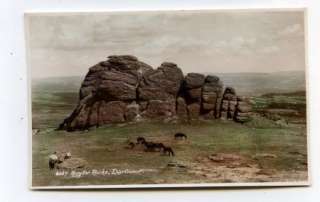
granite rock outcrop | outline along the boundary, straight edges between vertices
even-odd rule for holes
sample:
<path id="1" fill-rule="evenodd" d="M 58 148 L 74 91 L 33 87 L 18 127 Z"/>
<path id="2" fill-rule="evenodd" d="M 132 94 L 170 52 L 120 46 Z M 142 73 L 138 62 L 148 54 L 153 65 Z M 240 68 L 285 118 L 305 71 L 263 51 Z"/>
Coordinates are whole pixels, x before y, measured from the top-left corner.
<path id="1" fill-rule="evenodd" d="M 91 67 L 80 87 L 79 96 L 79 102 L 71 114 L 60 124 L 58 129 L 70 131 L 79 130 L 83 130 L 92 127 L 96 127 L 107 124 L 119 123 L 145 120 L 150 119 L 175 119 L 186 120 L 202 118 L 215 119 L 221 118 L 230 119 L 242 123 L 246 121 L 250 115 L 251 107 L 246 98 L 237 96 L 234 88 L 230 87 L 224 88 L 223 83 L 218 76 L 210 75 L 205 75 L 197 73 L 189 73 L 185 76 L 177 64 L 169 62 L 164 62 L 156 69 L 145 63 L 140 61 L 135 57 L 130 55 L 108 56 L 108 59 L 97 64 Z"/>

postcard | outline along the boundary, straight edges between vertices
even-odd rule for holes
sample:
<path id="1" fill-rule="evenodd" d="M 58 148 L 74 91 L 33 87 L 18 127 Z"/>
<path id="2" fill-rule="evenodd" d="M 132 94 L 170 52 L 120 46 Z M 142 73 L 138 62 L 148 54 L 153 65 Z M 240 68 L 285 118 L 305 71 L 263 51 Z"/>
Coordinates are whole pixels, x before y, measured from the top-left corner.
<path id="1" fill-rule="evenodd" d="M 26 13 L 25 20 L 29 82 L 30 132 L 30 167 L 31 189 L 113 188 L 198 187 L 263 186 L 288 186 L 309 185 L 308 162 L 307 96 L 306 75 L 307 70 L 305 9 L 245 9 L 237 10 L 139 11 Z"/>

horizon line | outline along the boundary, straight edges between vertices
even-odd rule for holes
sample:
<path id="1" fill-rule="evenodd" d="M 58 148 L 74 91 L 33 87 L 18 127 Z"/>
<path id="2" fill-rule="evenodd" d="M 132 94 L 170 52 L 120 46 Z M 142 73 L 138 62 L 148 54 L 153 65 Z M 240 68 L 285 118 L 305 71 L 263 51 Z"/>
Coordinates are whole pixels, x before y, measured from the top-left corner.
<path id="1" fill-rule="evenodd" d="M 304 70 L 281 70 L 283 71 L 279 71 L 263 72 L 245 72 L 247 71 L 241 72 L 197 72 L 197 73 L 206 75 L 213 74 L 271 74 L 278 73 L 295 72 L 307 72 Z M 87 75 L 85 74 L 83 75 L 79 75 L 59 76 L 50 76 L 32 77 L 31 75 L 31 79 L 41 79 L 54 78 L 58 78 L 75 77 L 84 77 Z M 189 73 L 193 73 L 194 72 L 189 72 L 185 74 L 183 75 L 185 75 Z"/>

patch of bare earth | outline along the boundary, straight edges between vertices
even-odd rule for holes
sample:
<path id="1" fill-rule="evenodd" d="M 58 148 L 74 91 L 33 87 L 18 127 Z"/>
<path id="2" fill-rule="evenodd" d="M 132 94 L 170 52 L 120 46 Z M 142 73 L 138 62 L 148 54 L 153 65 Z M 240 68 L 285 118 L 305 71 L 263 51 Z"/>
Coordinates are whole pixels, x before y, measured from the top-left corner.
<path id="1" fill-rule="evenodd" d="M 244 182 L 284 182 L 305 181 L 307 178 L 307 171 L 280 171 L 273 169 L 266 169 L 261 167 L 256 159 L 257 158 L 253 158 L 236 154 L 218 153 L 207 156 L 200 156 L 196 158 L 196 162 L 191 166 L 189 167 L 188 172 L 197 176 L 206 178 L 206 181 L 214 183 L 219 182 L 235 182 L 239 183 Z M 266 158 L 276 158 L 275 156 L 264 154 Z"/>

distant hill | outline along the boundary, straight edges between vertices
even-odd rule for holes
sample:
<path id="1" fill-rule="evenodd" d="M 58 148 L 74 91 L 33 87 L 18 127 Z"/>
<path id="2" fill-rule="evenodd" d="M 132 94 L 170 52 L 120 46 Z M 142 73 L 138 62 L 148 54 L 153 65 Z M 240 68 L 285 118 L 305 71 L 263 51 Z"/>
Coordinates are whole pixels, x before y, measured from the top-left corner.
<path id="1" fill-rule="evenodd" d="M 239 95 L 260 95 L 268 93 L 283 93 L 301 91 L 305 91 L 306 86 L 305 83 L 305 72 L 301 71 L 294 71 L 290 72 L 261 73 L 205 73 L 208 75 L 216 75 L 220 77 L 223 82 L 225 86 L 230 86 L 234 87 Z M 76 76 L 71 77 L 56 77 L 36 79 L 32 79 L 32 88 L 33 92 L 43 92 L 43 90 L 47 91 L 56 92 L 78 92 L 84 77 Z"/>
<path id="2" fill-rule="evenodd" d="M 77 76 L 73 76 L 71 77 L 57 77 L 41 78 L 33 79 L 32 82 L 32 92 L 34 93 L 46 91 L 55 92 L 78 92 L 79 90 L 84 77 Z"/>
<path id="3" fill-rule="evenodd" d="M 219 76 L 224 83 L 225 86 L 232 86 L 237 90 L 237 94 L 244 95 L 260 95 L 268 93 L 283 93 L 301 91 L 306 91 L 305 72 L 301 71 L 293 71 L 291 72 L 286 72 L 264 73 L 221 73 L 213 74 Z M 211 72 L 207 74 L 212 74 Z"/>

